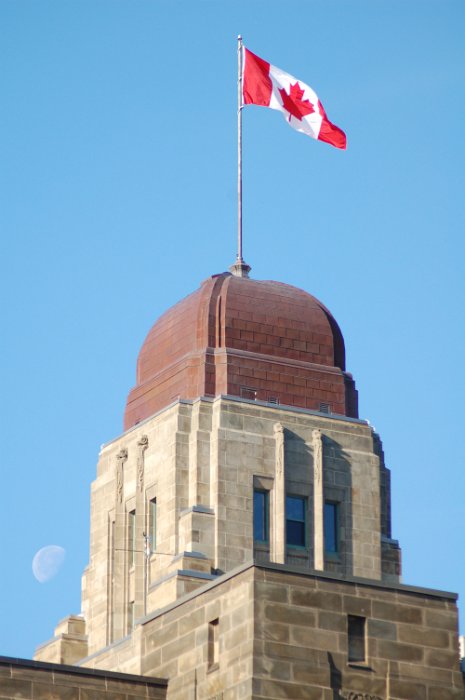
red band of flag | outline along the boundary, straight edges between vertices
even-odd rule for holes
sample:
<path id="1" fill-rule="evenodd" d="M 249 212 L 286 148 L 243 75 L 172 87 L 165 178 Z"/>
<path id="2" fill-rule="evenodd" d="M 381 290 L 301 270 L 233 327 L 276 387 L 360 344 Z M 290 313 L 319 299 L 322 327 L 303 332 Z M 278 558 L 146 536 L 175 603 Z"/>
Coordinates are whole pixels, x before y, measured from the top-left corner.
<path id="1" fill-rule="evenodd" d="M 299 131 L 306 134 L 315 139 L 324 141 L 338 148 L 346 149 L 346 137 L 344 132 L 338 127 L 328 120 L 326 113 L 316 93 L 307 85 L 257 56 L 244 47 L 243 60 L 242 88 L 243 104 L 254 104 L 279 110 L 283 113 L 290 126 Z"/>

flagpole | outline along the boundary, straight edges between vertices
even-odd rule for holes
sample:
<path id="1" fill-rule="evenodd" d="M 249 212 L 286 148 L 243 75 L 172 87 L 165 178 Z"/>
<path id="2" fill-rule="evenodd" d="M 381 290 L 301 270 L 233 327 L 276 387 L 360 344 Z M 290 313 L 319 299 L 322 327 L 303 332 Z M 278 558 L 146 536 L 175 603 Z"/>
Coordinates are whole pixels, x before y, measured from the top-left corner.
<path id="1" fill-rule="evenodd" d="M 251 267 L 243 260 L 242 253 L 242 110 L 243 106 L 242 97 L 242 59 L 243 55 L 242 46 L 242 37 L 238 34 L 238 79 L 237 83 L 238 95 L 237 120 L 238 136 L 238 164 L 237 181 L 238 203 L 237 255 L 235 264 L 230 267 L 231 272 L 236 276 L 247 277 Z"/>
<path id="2" fill-rule="evenodd" d="M 240 34 L 238 37 L 238 79 L 237 83 L 238 87 L 238 107 L 237 111 L 238 127 L 238 205 L 238 242 L 237 261 L 242 263 L 242 38 Z"/>

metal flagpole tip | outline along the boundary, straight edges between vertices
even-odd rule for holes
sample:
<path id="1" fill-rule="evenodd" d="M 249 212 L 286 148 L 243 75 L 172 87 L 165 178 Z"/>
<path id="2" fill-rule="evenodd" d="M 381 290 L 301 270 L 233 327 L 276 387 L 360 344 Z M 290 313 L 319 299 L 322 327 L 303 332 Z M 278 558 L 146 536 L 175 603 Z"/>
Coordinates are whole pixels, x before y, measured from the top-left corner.
<path id="1" fill-rule="evenodd" d="M 249 278 L 249 274 L 252 268 L 241 258 L 237 257 L 235 263 L 229 267 L 229 270 L 233 275 L 238 277 Z"/>
<path id="2" fill-rule="evenodd" d="M 242 36 L 239 34 L 237 38 L 239 40 L 237 41 L 242 41 Z"/>

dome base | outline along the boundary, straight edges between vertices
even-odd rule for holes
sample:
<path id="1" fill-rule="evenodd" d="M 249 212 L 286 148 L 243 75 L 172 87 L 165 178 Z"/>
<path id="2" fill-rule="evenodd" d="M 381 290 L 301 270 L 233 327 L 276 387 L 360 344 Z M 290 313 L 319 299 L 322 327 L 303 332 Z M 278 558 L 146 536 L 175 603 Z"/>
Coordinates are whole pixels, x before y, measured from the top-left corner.
<path id="1" fill-rule="evenodd" d="M 235 276 L 245 278 L 249 278 L 249 274 L 252 268 L 242 259 L 237 259 L 235 263 L 229 267 L 230 272 Z"/>

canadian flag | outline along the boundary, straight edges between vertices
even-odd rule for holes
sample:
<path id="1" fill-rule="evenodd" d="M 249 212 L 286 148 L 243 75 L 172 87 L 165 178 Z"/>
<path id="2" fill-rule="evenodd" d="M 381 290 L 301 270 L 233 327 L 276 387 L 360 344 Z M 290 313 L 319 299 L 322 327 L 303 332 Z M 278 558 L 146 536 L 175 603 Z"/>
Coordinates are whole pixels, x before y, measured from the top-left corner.
<path id="1" fill-rule="evenodd" d="M 267 62 L 243 47 L 242 66 L 242 90 L 243 104 L 256 104 L 281 111 L 291 127 L 315 139 L 324 141 L 338 148 L 346 149 L 346 136 L 344 132 L 329 121 L 322 105 L 314 91 L 307 85 Z"/>

